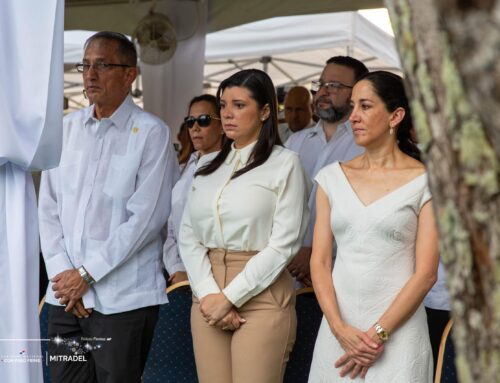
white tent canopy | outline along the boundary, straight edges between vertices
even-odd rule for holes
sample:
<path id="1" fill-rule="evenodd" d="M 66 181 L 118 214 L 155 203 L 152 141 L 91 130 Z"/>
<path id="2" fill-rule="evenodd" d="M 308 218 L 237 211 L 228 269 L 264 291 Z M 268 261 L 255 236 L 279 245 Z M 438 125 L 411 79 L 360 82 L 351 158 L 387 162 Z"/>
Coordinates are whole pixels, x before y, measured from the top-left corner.
<path id="1" fill-rule="evenodd" d="M 191 18 L 191 24 L 194 8 L 197 3 L 206 3 L 207 7 L 207 32 L 213 32 L 271 17 L 345 11 L 352 10 L 384 7 L 383 0 L 291 0 L 234 0 L 82 0 L 65 0 L 65 28 L 73 30 L 110 30 L 131 34 L 138 21 L 147 14 L 152 5 L 156 5 L 158 10 L 173 5 L 179 6 L 181 11 L 188 14 Z M 169 17 L 176 12 L 175 6 L 170 9 Z"/>
<path id="2" fill-rule="evenodd" d="M 303 84 L 318 76 L 326 60 L 333 55 L 348 54 L 361 60 L 371 69 L 387 69 L 399 72 L 400 64 L 393 37 L 383 31 L 357 12 L 341 12 L 324 14 L 278 17 L 259 21 L 207 34 L 206 41 L 204 78 L 206 84 L 216 87 L 220 81 L 240 69 L 252 67 L 263 68 L 269 73 L 276 85 L 286 86 L 294 84 Z M 83 31 L 65 31 L 65 62 L 69 68 L 71 64 L 81 61 L 84 41 L 95 32 Z M 67 77 L 67 86 L 78 85 L 79 75 Z M 74 94 L 68 90 L 68 96 L 73 97 L 80 92 L 79 88 Z"/>
<path id="3" fill-rule="evenodd" d="M 64 63 L 67 65 L 77 64 L 75 63 L 81 62 L 83 55 L 83 47 L 86 40 L 97 32 L 91 31 L 83 31 L 78 30 L 74 31 L 64 31 Z"/>
<path id="4" fill-rule="evenodd" d="M 255 22 L 208 34 L 206 44 L 205 81 L 215 85 L 230 74 L 240 69 L 253 67 L 262 68 L 269 73 L 276 85 L 288 85 L 305 83 L 319 74 L 328 58 L 335 55 L 350 55 L 363 61 L 371 69 L 386 69 L 399 72 L 400 64 L 393 37 L 383 31 L 357 12 L 341 12 L 325 14 L 279 17 Z"/>
<path id="5" fill-rule="evenodd" d="M 201 84 L 204 83 L 205 92 L 213 92 L 221 81 L 241 68 L 261 68 L 268 72 L 276 86 L 286 87 L 297 84 L 309 84 L 312 79 L 318 78 L 326 60 L 333 55 L 350 55 L 363 61 L 371 70 L 382 68 L 399 72 L 400 64 L 393 37 L 376 26 L 357 12 L 341 12 L 324 14 L 278 17 L 259 21 L 207 34 L 204 41 L 205 53 L 204 77 L 200 76 L 196 81 L 196 89 L 187 86 L 185 76 L 192 77 L 187 60 L 193 53 L 182 53 L 186 56 L 168 75 L 156 73 L 159 69 L 153 66 L 146 66 L 142 68 L 147 75 L 144 80 L 144 104 L 146 108 L 162 117 L 175 129 L 180 123 L 189 99 L 201 92 Z M 69 101 L 70 110 L 86 105 L 82 94 L 81 75 L 71 70 L 73 64 L 82 60 L 84 42 L 94 32 L 84 31 L 65 31 L 65 65 L 67 72 L 65 78 L 65 94 Z M 168 95 L 179 93 L 164 85 L 165 78 L 172 78 L 172 73 L 177 82 L 185 85 L 182 89 L 186 96 L 172 98 Z M 164 105 L 169 105 L 176 101 L 167 113 Z M 133 87 L 140 86 L 139 82 Z"/>

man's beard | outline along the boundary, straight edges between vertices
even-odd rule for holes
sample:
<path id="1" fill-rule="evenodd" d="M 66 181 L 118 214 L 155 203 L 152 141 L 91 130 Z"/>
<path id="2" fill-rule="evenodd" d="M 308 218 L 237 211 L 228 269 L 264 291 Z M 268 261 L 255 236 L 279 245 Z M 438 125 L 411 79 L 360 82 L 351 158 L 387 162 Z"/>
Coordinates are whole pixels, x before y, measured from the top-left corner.
<path id="1" fill-rule="evenodd" d="M 351 111 L 351 107 L 347 104 L 340 106 L 334 106 L 330 100 L 323 98 L 319 98 L 315 103 L 315 114 L 322 120 L 324 120 L 330 123 L 334 123 L 342 120 L 349 115 Z M 318 106 L 319 102 L 324 103 L 328 103 L 331 105 L 327 109 L 323 109 Z"/>

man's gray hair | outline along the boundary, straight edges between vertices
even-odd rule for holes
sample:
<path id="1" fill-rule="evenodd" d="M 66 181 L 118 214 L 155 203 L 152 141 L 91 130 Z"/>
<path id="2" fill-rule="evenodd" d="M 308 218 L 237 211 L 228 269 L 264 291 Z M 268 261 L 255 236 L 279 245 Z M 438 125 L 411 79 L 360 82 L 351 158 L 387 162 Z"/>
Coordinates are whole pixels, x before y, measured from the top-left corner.
<path id="1" fill-rule="evenodd" d="M 116 41 L 118 45 L 118 52 L 121 57 L 123 61 L 122 64 L 126 64 L 132 66 L 137 66 L 137 52 L 135 47 L 133 43 L 123 34 L 117 32 L 107 31 L 98 32 L 87 39 L 85 43 L 84 48 L 85 49 L 94 41 L 100 39 L 112 41 Z"/>

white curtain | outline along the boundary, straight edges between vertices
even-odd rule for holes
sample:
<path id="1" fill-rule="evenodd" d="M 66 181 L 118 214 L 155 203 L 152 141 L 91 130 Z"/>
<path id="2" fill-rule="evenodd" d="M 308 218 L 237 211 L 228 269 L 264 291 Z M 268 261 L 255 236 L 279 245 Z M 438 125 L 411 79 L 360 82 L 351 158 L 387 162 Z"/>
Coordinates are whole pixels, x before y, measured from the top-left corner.
<path id="1" fill-rule="evenodd" d="M 39 267 L 38 232 L 36 202 L 32 179 L 29 170 L 42 169 L 58 166 L 61 148 L 63 93 L 63 32 L 64 0 L 47 0 L 36 2 L 25 0 L 1 0 L 0 5 L 0 55 L 2 62 L 0 68 L 0 274 L 0 382 L 42 383 L 40 352 L 38 309 L 38 285 Z"/>

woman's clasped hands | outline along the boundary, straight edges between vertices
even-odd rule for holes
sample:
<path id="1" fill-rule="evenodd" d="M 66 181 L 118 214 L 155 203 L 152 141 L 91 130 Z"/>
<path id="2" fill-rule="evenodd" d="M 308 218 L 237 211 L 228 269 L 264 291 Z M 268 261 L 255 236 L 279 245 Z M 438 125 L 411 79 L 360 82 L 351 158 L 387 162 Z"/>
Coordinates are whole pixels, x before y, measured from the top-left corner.
<path id="1" fill-rule="evenodd" d="M 211 326 L 215 326 L 220 328 L 223 330 L 230 330 L 230 331 L 238 329 L 246 320 L 242 317 L 240 315 L 223 293 L 218 293 L 216 294 L 211 294 L 207 295 L 200 300 L 199 308 L 204 319 Z"/>
<path id="2" fill-rule="evenodd" d="M 370 328 L 368 331 L 364 332 L 352 326 L 343 323 L 338 330 L 333 332 L 335 336 L 346 353 L 335 362 L 335 368 L 341 368 L 339 376 L 343 377 L 350 373 L 351 380 L 359 376 L 364 379 L 368 370 L 381 355 L 384 349 L 383 342 L 378 337 L 374 329 Z"/>

